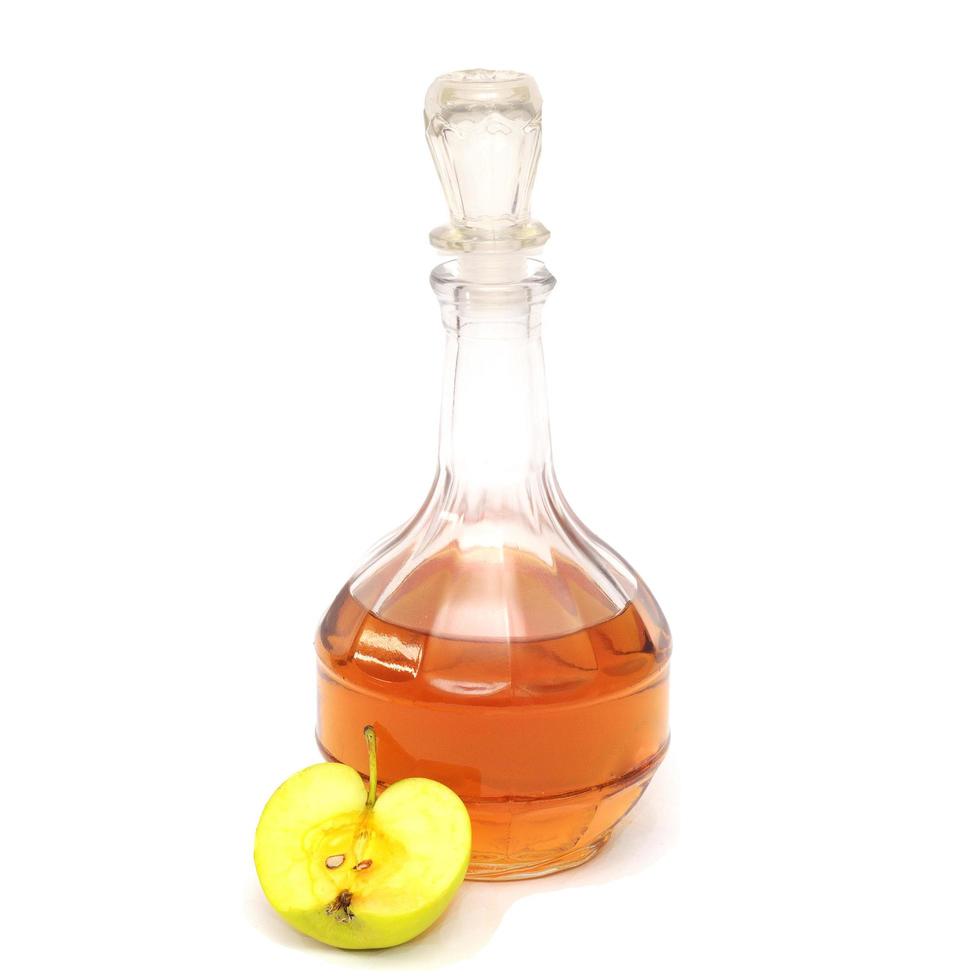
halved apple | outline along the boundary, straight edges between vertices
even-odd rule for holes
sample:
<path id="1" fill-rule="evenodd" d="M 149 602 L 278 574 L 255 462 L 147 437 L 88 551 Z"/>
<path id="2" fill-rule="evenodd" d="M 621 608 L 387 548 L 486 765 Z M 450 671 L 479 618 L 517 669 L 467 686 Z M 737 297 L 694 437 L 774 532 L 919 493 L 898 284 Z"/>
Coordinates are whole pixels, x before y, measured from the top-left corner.
<path id="1" fill-rule="evenodd" d="M 404 778 L 377 797 L 377 753 L 374 729 L 365 728 L 370 760 L 370 780 L 367 792 L 358 771 L 340 763 L 321 763 L 295 773 L 272 794 L 260 818 L 255 837 L 255 864 L 263 891 L 280 916 L 299 931 L 332 946 L 354 949 L 380 948 L 402 944 L 424 931 L 441 915 L 464 878 L 470 856 L 471 832 L 469 816 L 460 798 L 445 785 L 425 778 Z"/>

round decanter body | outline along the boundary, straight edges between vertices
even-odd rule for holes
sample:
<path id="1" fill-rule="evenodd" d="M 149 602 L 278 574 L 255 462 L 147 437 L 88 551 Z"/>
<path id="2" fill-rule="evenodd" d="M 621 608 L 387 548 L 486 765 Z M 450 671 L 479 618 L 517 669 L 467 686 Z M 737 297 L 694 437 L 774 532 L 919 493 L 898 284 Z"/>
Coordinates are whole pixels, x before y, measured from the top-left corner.
<path id="1" fill-rule="evenodd" d="M 380 739 L 379 772 L 384 784 L 418 774 L 444 782 L 463 798 L 472 819 L 473 851 L 469 877 L 506 879 L 548 874 L 580 863 L 593 855 L 644 790 L 668 747 L 669 632 L 659 607 L 641 583 L 625 606 L 614 610 L 580 566 L 555 554 L 551 563 L 516 549 L 464 549 L 452 545 L 417 566 L 396 593 L 374 610 L 359 577 L 341 592 L 323 620 L 318 636 L 319 686 L 318 740 L 324 755 L 366 771 L 367 761 L 361 731 L 366 721 L 374 725 Z M 495 622 L 515 624 L 511 635 L 480 634 Z M 459 632 L 442 632 L 443 624 Z"/>

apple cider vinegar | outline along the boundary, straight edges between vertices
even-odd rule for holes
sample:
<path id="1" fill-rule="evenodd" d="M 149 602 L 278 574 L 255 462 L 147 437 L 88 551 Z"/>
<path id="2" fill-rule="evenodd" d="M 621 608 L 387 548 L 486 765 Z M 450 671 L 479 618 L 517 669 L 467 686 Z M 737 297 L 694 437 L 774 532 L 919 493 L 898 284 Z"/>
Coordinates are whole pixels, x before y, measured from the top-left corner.
<path id="1" fill-rule="evenodd" d="M 442 609 L 459 604 L 460 555 L 441 554 L 432 559 L 390 615 L 418 625 L 414 628 L 374 616 L 345 589 L 329 611 L 319 631 L 319 740 L 324 756 L 366 771 L 367 757 L 361 734 L 363 719 L 370 719 L 380 738 L 379 773 L 385 784 L 420 774 L 447 784 L 464 800 L 472 820 L 473 848 L 469 877 L 529 877 L 579 864 L 604 843 L 612 827 L 638 799 L 668 746 L 667 704 L 670 637 L 657 605 L 630 602 L 623 610 L 582 629 L 557 634 L 494 639 L 445 635 L 426 630 L 422 624 L 437 622 Z M 544 621 L 573 578 L 567 571 L 550 594 L 547 581 L 555 572 L 508 553 L 502 564 L 510 566 L 516 586 L 513 605 Z M 499 579 L 501 565 L 481 567 L 477 558 L 470 588 Z"/>
<path id="2" fill-rule="evenodd" d="M 444 783 L 464 800 L 473 826 L 469 877 L 495 879 L 532 877 L 574 866 L 596 854 L 614 826 L 640 797 L 668 747 L 669 629 L 657 602 L 634 570 L 575 515 L 559 488 L 552 461 L 541 336 L 542 307 L 556 281 L 535 255 L 547 241 L 549 231 L 530 216 L 529 201 L 540 145 L 541 98 L 533 78 L 519 73 L 475 70 L 440 77 L 426 94 L 426 134 L 450 209 L 451 223 L 430 233 L 433 245 L 453 257 L 431 272 L 447 338 L 436 480 L 417 515 L 380 544 L 332 603 L 318 634 L 318 739 L 323 755 L 367 773 L 363 728 L 372 725 L 379 737 L 378 776 L 383 786 L 417 775 Z"/>

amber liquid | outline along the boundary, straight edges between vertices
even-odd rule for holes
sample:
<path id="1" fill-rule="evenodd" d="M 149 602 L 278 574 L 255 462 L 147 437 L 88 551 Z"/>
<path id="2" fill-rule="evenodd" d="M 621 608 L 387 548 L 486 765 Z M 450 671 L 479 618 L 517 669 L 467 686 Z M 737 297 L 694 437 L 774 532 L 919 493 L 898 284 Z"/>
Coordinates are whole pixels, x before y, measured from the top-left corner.
<path id="1" fill-rule="evenodd" d="M 459 553 L 443 554 L 425 563 L 383 608 L 382 617 L 372 613 L 345 588 L 326 615 L 318 636 L 318 740 L 325 756 L 367 771 L 363 726 L 373 724 L 378 734 L 380 782 L 425 775 L 451 786 L 466 803 L 473 825 L 472 878 L 519 878 L 561 870 L 587 860 L 607 839 L 611 830 L 640 797 L 667 748 L 670 635 L 654 600 L 635 600 L 586 627 L 563 633 L 500 638 L 447 634 L 441 625 L 469 634 L 466 624 L 487 627 L 481 613 L 495 610 L 524 634 L 540 626 L 600 613 L 604 607 L 582 575 L 558 562 L 548 566 L 511 553 L 496 561 L 464 560 Z"/>

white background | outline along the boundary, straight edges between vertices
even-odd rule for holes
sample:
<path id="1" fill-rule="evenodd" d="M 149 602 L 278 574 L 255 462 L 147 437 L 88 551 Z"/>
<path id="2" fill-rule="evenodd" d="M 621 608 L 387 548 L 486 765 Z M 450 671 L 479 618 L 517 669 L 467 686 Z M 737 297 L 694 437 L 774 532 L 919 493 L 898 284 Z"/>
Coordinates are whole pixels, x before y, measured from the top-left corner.
<path id="1" fill-rule="evenodd" d="M 975 4 L 938 2 L 414 3 L 170 2 L 4 3 L 0 17 L 0 347 L 3 807 L 1 889 L 5 975 L 318 977 L 437 968 L 446 976 L 590 976 L 978 976 L 978 360 L 980 225 L 979 36 Z M 322 611 L 373 540 L 414 511 L 433 475 L 443 335 L 428 284 L 428 230 L 446 217 L 420 124 L 423 93 L 436 73 L 476 65 L 531 71 L 545 94 L 545 141 L 533 211 L 554 233 L 545 258 L 560 282 L 544 313 L 555 455 L 565 491 L 582 518 L 640 568 L 674 627 L 673 748 L 649 793 L 594 864 L 539 883 L 464 885 L 447 917 L 420 941 L 381 954 L 336 952 L 290 932 L 264 903 L 251 866 L 251 833 L 266 796 L 290 772 L 315 761 L 312 637 Z"/>

